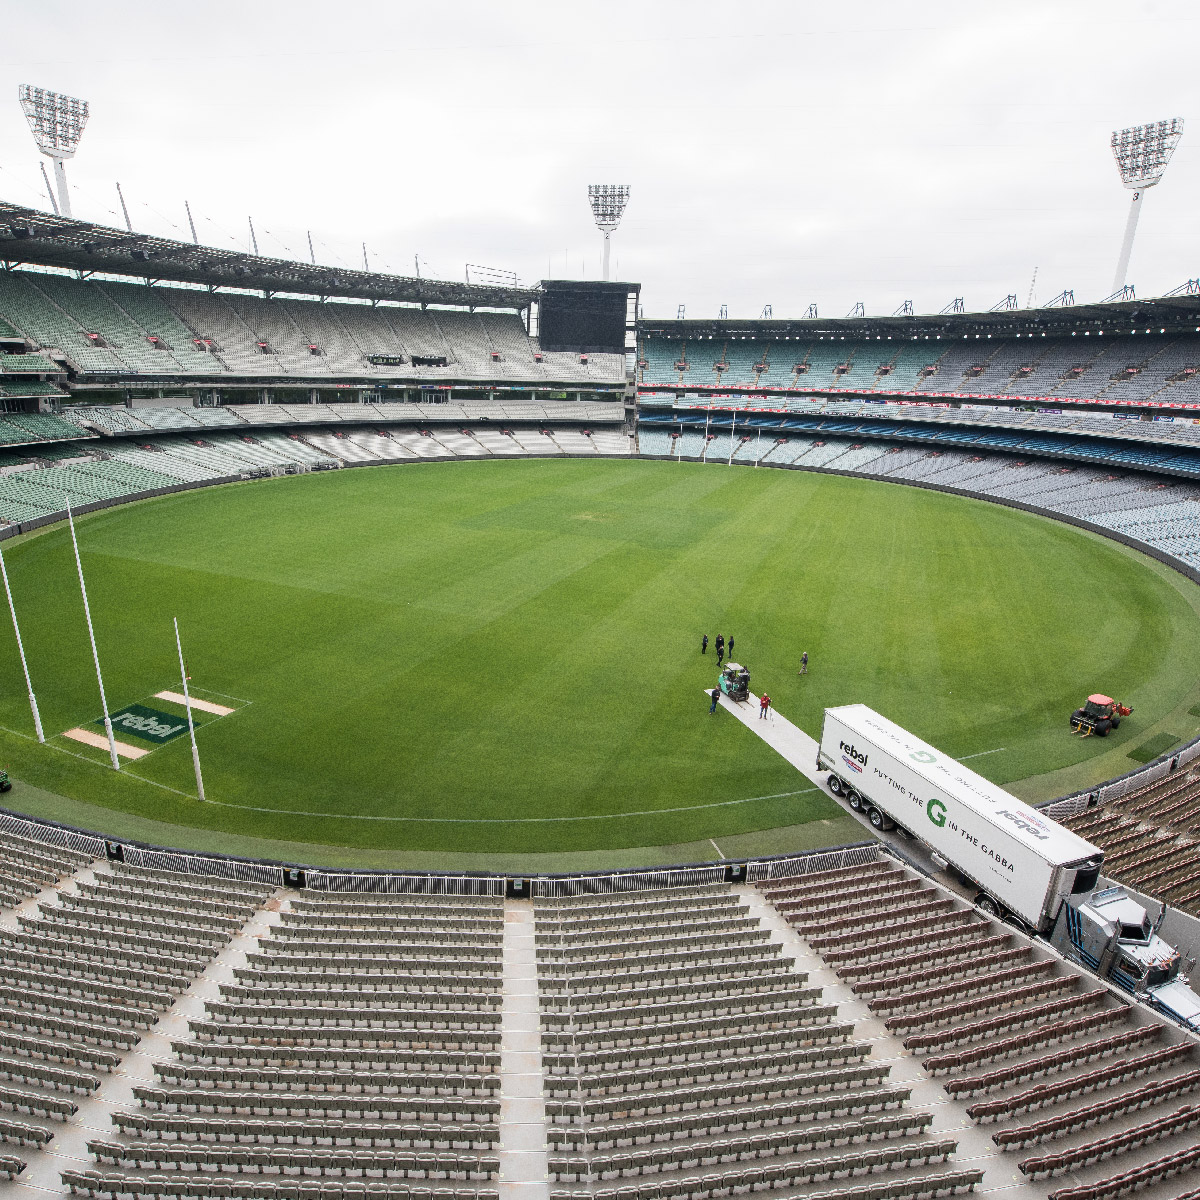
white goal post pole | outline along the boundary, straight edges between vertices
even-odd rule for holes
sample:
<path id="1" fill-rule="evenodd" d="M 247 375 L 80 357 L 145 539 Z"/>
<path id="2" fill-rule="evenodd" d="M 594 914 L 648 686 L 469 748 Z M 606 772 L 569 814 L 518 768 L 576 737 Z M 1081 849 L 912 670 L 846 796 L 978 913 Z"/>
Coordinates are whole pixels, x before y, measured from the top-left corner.
<path id="1" fill-rule="evenodd" d="M 0 549 L 0 570 L 9 608 L 26 685 L 36 735 L 39 742 L 45 741 L 41 720 L 28 668 L 21 635 L 2 551 Z"/>
<path id="2" fill-rule="evenodd" d="M 733 421 L 731 435 L 731 444 L 728 458 L 727 465 L 731 465 L 732 461 L 732 457 L 734 450 L 734 445 L 736 437 L 736 404 L 733 410 Z"/>
<path id="3" fill-rule="evenodd" d="M 182 650 L 177 618 L 173 618 L 175 635 L 177 646 L 183 691 L 185 699 L 190 740 L 198 793 L 198 799 L 202 802 L 206 801 L 192 711 L 188 681 Z"/>
<path id="4" fill-rule="evenodd" d="M 69 498 L 67 498 L 66 508 L 83 603 L 95 668 L 102 707 L 104 724 L 109 745 L 111 762 L 114 770 L 120 770 L 120 766 L 112 724 L 107 704 L 99 659 L 81 561 Z"/>

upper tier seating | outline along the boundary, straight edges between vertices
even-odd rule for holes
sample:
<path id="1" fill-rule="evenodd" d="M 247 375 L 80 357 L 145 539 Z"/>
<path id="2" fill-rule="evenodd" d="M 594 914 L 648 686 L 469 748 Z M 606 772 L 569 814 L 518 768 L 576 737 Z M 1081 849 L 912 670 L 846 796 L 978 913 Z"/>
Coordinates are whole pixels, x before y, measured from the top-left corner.
<path id="1" fill-rule="evenodd" d="M 920 392 L 980 396 L 1118 400 L 1173 399 L 1194 404 L 1200 396 L 1200 335 L 1159 333 L 1108 337 L 904 338 L 819 338 L 812 342 L 707 338 L 685 342 L 656 335 L 642 336 L 638 382 L 647 387 L 662 384 L 690 386 L 824 391 L 843 388 L 864 392 Z M 688 370 L 680 372 L 675 363 L 687 360 Z"/>
<path id="2" fill-rule="evenodd" d="M 337 301 L 271 299 L 234 292 L 210 292 L 194 288 L 85 280 L 47 272 L 11 271 L 0 277 L 0 316 L 37 346 L 59 351 L 81 371 L 115 375 L 145 375 L 191 378 L 210 383 L 232 375 L 265 381 L 299 377 L 318 384 L 335 376 L 363 379 L 500 380 L 526 383 L 621 384 L 625 377 L 625 355 L 542 352 L 514 313 L 483 313 Z M 371 363 L 372 355 L 399 359 L 393 363 Z M 16 370 L 33 370 L 34 356 L 26 355 L 27 363 Z M 58 365 L 47 362 L 39 370 L 60 371 Z"/>

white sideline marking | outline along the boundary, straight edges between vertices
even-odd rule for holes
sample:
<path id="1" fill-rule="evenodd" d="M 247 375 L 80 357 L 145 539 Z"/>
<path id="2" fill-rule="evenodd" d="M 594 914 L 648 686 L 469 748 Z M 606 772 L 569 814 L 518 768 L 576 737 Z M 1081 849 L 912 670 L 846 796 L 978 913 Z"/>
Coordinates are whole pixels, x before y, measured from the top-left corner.
<path id="1" fill-rule="evenodd" d="M 80 728 L 75 728 L 63 732 L 62 736 L 106 751 L 110 748 L 107 736 L 97 734 L 92 731 Z M 138 759 L 150 753 L 150 749 L 138 747 L 116 740 L 114 744 L 119 755 L 131 759 Z"/>
<path id="2" fill-rule="evenodd" d="M 192 708 L 220 716 L 230 715 L 236 711 L 235 709 L 191 696 L 190 703 Z M 181 693 L 165 690 L 154 694 L 155 698 L 169 701 L 184 706 L 188 703 L 188 699 Z"/>
<path id="3" fill-rule="evenodd" d="M 958 761 L 965 761 L 972 758 L 984 756 L 1003 751 L 1007 748 L 1002 747 L 966 756 Z"/>
<path id="4" fill-rule="evenodd" d="M 723 860 L 727 857 L 723 853 L 718 845 L 714 839 L 710 838 L 709 841 L 716 851 L 721 859 Z"/>

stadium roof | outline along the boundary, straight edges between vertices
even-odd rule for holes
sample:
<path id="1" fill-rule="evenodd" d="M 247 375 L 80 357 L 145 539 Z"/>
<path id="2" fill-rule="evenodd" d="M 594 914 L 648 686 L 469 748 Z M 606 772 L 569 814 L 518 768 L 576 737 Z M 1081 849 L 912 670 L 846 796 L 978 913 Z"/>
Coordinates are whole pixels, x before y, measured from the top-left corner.
<path id="1" fill-rule="evenodd" d="M 641 331 L 684 338 L 839 338 L 888 338 L 998 336 L 1083 333 L 1200 332 L 1200 294 L 1190 293 L 1150 299 L 974 313 L 787 319 L 754 318 L 746 319 L 640 319 Z"/>
<path id="2" fill-rule="evenodd" d="M 486 286 L 398 276 L 277 259 L 131 232 L 63 217 L 0 201 L 0 259 L 9 264 L 30 264 L 72 269 L 86 274 L 100 272 L 146 279 L 279 292 L 480 308 L 524 308 L 538 295 L 533 288 Z"/>

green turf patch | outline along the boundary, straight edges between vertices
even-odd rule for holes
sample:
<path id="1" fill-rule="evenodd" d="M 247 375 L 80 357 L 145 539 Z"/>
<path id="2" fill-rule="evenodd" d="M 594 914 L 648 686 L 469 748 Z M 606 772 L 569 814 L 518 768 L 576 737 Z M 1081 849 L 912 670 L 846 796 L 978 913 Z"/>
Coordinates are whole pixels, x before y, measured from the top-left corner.
<path id="1" fill-rule="evenodd" d="M 1200 639 L 1190 584 L 1120 546 L 1029 514 L 928 491 L 833 476 L 648 461 L 443 462 L 315 474 L 188 492 L 88 515 L 78 528 L 109 707 L 183 711 L 154 697 L 180 673 L 171 618 L 178 616 L 193 689 L 238 709 L 235 719 L 196 719 L 207 804 L 197 803 L 190 739 L 181 735 L 114 773 L 103 751 L 33 742 L 23 686 L 0 689 L 3 760 L 17 778 L 52 793 L 161 824 L 215 831 L 226 849 L 238 836 L 408 854 L 583 855 L 665 845 L 772 848 L 768 831 L 839 819 L 843 811 L 728 714 L 710 715 L 702 691 L 718 674 L 712 645 L 700 655 L 700 634 L 735 636 L 737 656 L 784 716 L 816 736 L 825 707 L 864 701 L 1000 783 L 1075 771 L 1063 791 L 1118 773 L 1123 755 L 1113 739 L 1071 738 L 1065 717 L 1093 690 L 1120 696 L 1149 728 L 1189 700 Z M 68 533 L 54 527 L 6 545 L 5 557 L 46 729 L 92 726 L 100 707 Z M 0 638 L 0 679 L 22 679 L 14 644 Z M 1105 595 L 1105 606 L 1082 622 L 1069 600 L 1081 594 Z"/>
<path id="2" fill-rule="evenodd" d="M 1188 711 L 1189 715 L 1200 717 L 1200 703 L 1192 706 Z"/>
<path id="3" fill-rule="evenodd" d="M 1127 757 L 1139 763 L 1147 763 L 1152 761 L 1165 753 L 1179 742 L 1180 738 L 1174 734 L 1165 731 L 1155 735 L 1143 743 L 1127 752 Z"/>

